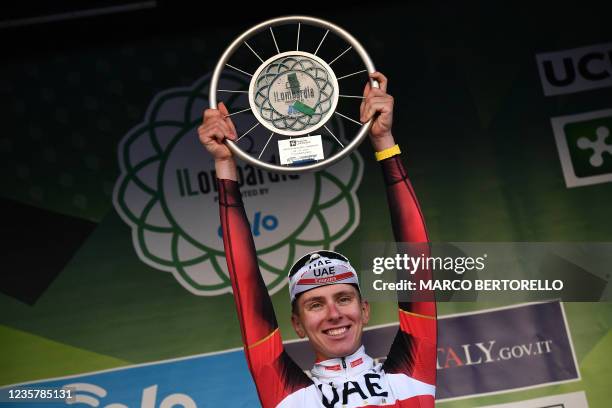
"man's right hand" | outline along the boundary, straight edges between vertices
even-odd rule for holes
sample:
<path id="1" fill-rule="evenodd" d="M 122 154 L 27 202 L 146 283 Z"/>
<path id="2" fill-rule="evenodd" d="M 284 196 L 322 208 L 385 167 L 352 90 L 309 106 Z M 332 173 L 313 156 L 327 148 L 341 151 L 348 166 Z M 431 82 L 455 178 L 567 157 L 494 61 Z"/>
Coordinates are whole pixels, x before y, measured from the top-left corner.
<path id="1" fill-rule="evenodd" d="M 217 178 L 237 180 L 236 166 L 232 152 L 225 143 L 225 139 L 233 140 L 237 140 L 237 132 L 230 118 L 226 116 L 230 114 L 225 106 L 222 102 L 218 104 L 218 109 L 205 109 L 203 116 L 203 123 L 198 128 L 198 133 L 200 141 L 205 148 L 214 157 Z"/>

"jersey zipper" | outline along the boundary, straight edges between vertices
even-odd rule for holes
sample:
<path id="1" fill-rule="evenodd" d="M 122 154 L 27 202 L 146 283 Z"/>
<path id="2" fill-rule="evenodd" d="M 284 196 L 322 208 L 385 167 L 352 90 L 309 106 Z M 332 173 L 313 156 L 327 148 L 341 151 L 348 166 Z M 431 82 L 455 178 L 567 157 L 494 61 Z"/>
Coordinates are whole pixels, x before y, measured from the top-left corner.
<path id="1" fill-rule="evenodd" d="M 341 361 L 343 370 L 344 370 L 345 378 L 349 379 L 348 378 L 347 366 L 346 364 L 345 357 L 341 357 Z"/>

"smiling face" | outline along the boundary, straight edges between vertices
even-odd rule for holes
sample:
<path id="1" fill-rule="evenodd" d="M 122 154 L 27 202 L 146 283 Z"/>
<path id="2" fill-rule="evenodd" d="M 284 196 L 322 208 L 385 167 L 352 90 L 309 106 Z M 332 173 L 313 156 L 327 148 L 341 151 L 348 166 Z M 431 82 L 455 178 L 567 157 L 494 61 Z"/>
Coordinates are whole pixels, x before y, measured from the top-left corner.
<path id="1" fill-rule="evenodd" d="M 368 323 L 370 308 L 368 302 L 360 299 L 360 295 L 355 287 L 349 284 L 333 284 L 316 288 L 303 293 L 296 301 L 298 314 L 292 314 L 292 323 L 296 332 L 301 338 L 308 336 L 310 342 L 314 349 L 318 361 L 350 355 L 358 349 L 361 344 L 361 338 L 364 325 Z"/>

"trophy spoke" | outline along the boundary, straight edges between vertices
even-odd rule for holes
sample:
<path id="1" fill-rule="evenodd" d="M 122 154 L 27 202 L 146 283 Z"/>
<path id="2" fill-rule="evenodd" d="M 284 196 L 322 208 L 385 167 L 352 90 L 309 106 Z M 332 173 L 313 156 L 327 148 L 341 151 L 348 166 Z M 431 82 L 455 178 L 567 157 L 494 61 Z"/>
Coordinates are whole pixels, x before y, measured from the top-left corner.
<path id="1" fill-rule="evenodd" d="M 329 63 L 327 64 L 331 66 L 334 62 L 344 55 L 345 53 L 352 49 L 352 46 L 350 46 L 339 55 L 335 58 Z"/>
<path id="2" fill-rule="evenodd" d="M 272 138 L 274 134 L 274 132 L 273 131 L 270 135 L 270 136 L 263 148 L 258 157 L 258 159 L 260 159 L 269 143 Z"/>
<path id="3" fill-rule="evenodd" d="M 250 106 L 249 108 L 244 109 L 236 112 L 231 113 L 227 115 L 224 115 L 225 118 L 238 114 L 244 112 L 251 110 Z"/>
<path id="4" fill-rule="evenodd" d="M 248 93 L 248 91 L 238 90 L 233 90 L 217 89 L 217 92 L 237 93 Z"/>
<path id="5" fill-rule="evenodd" d="M 252 127 L 239 137 L 236 141 L 237 142 L 238 142 L 245 136 L 249 133 L 255 128 L 261 124 L 257 121 Z"/>
<path id="6" fill-rule="evenodd" d="M 363 125 L 362 123 L 351 118 L 337 111 L 335 111 L 336 114 L 340 116 L 361 126 Z"/>
<path id="7" fill-rule="evenodd" d="M 280 53 L 280 51 L 273 32 L 272 26 L 269 27 L 271 35 L 277 51 L 277 53 Z"/>
<path id="8" fill-rule="evenodd" d="M 296 51 L 299 51 L 300 32 L 301 27 L 301 23 L 298 23 L 297 38 L 296 47 Z"/>
<path id="9" fill-rule="evenodd" d="M 344 146 L 334 134 L 325 124 L 324 127 L 329 133 L 336 141 L 343 149 L 344 147 Z"/>
<path id="10" fill-rule="evenodd" d="M 232 65 L 231 65 L 228 63 L 226 63 L 226 66 L 231 68 L 237 71 L 249 76 L 250 77 L 254 76 L 253 75 Z"/>
<path id="11" fill-rule="evenodd" d="M 244 42 L 244 43 L 249 49 L 263 64 L 264 62 L 264 60 L 260 57 L 258 53 L 254 51 L 250 45 L 245 41 Z"/>
<path id="12" fill-rule="evenodd" d="M 352 76 L 362 73 L 367 72 L 367 69 L 363 69 L 365 70 L 358 71 L 347 75 L 341 76 L 343 77 L 338 77 L 337 80 L 339 80 Z"/>
<path id="13" fill-rule="evenodd" d="M 350 98 L 364 99 L 365 98 L 364 96 L 354 95 L 347 95 L 339 94 L 339 97 Z"/>
<path id="14" fill-rule="evenodd" d="M 319 44 L 314 53 L 314 55 L 316 55 L 324 41 L 329 32 L 329 30 L 327 30 L 324 35 L 322 39 Z"/>

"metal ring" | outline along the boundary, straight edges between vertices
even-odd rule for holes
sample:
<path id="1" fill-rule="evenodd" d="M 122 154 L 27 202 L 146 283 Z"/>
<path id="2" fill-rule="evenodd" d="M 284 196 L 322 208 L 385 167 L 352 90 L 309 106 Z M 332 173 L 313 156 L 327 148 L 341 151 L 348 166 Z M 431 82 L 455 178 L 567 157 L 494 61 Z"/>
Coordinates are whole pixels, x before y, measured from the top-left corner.
<path id="1" fill-rule="evenodd" d="M 280 17 L 268 20 L 254 26 L 235 39 L 224 52 L 220 58 L 214 70 L 210 84 L 209 99 L 209 106 L 213 109 L 217 109 L 217 89 L 221 74 L 226 64 L 237 49 L 248 39 L 254 35 L 268 28 L 289 23 L 304 23 L 320 27 L 331 31 L 346 41 L 357 53 L 363 62 L 368 73 L 375 73 L 375 67 L 369 56 L 363 47 L 352 35 L 342 28 L 325 20 L 313 17 L 296 15 L 292 16 Z M 284 166 L 272 164 L 255 158 L 238 147 L 236 143 L 226 139 L 227 144 L 233 154 L 246 162 L 272 172 L 291 174 L 321 170 L 337 162 L 351 153 L 363 140 L 367 135 L 372 125 L 372 118 L 363 124 L 352 141 L 335 154 L 316 163 L 298 166 Z M 371 86 L 378 88 L 378 83 L 370 78 Z"/>

